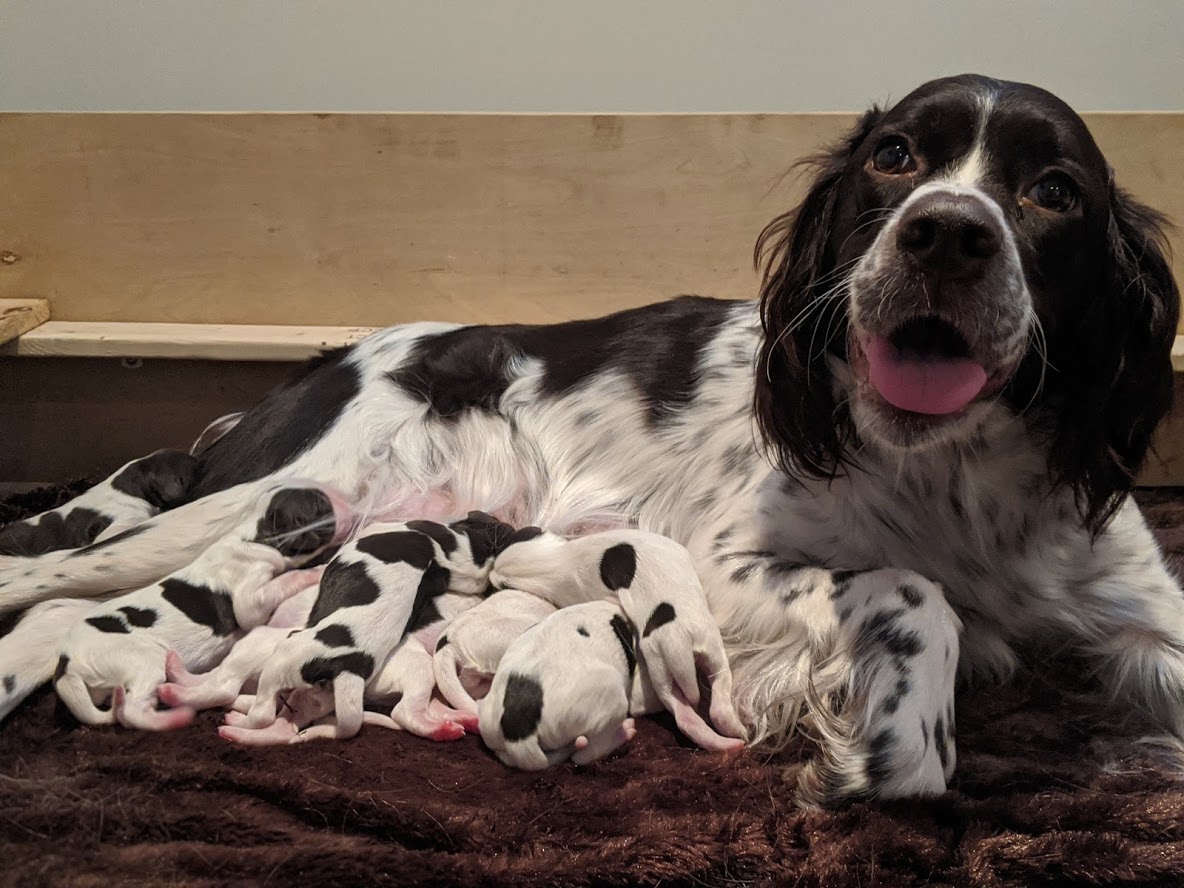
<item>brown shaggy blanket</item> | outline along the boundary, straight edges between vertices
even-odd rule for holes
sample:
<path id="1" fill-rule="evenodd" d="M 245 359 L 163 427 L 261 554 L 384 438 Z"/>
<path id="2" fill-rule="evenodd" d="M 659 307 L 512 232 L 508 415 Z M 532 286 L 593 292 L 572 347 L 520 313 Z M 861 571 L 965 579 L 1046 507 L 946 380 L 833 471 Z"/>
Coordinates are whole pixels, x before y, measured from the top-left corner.
<path id="1" fill-rule="evenodd" d="M 663 719 L 644 719 L 637 739 L 609 761 L 583 768 L 568 766 L 537 774 L 508 771 L 473 736 L 443 745 L 369 727 L 354 741 L 259 750 L 234 748 L 216 737 L 217 713 L 205 713 L 192 728 L 165 735 L 77 727 L 46 690 L 26 702 L 0 729 L 0 885 L 424 885 L 509 886 L 722 885 L 881 886 L 1184 885 L 1184 789 L 1163 753 L 1137 742 L 1141 725 L 1104 705 L 1072 666 L 1043 663 L 1038 677 L 1023 676 L 1008 687 L 967 691 L 958 698 L 958 767 L 952 790 L 934 800 L 859 804 L 831 812 L 797 810 L 781 779 L 788 763 L 751 751 L 727 758 L 690 749 Z M 1184 491 L 1140 493 L 1150 520 L 1169 553 L 1184 557 Z M 65 489 L 37 491 L 0 504 L 0 523 L 56 505 Z"/>

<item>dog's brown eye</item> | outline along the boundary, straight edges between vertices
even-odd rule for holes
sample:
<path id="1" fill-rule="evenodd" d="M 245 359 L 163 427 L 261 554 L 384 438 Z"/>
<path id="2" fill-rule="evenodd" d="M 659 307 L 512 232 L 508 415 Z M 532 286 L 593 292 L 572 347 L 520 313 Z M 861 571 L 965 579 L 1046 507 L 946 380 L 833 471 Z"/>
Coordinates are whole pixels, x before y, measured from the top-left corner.
<path id="1" fill-rule="evenodd" d="M 1076 190 L 1072 182 L 1062 174 L 1057 173 L 1046 176 L 1034 185 L 1027 194 L 1026 198 L 1033 203 L 1042 208 L 1061 213 L 1068 212 L 1076 206 L 1077 198 Z"/>
<path id="2" fill-rule="evenodd" d="M 881 144 L 876 150 L 872 159 L 874 168 L 881 173 L 893 175 L 903 174 L 915 170 L 916 165 L 907 145 L 902 139 L 891 139 Z"/>

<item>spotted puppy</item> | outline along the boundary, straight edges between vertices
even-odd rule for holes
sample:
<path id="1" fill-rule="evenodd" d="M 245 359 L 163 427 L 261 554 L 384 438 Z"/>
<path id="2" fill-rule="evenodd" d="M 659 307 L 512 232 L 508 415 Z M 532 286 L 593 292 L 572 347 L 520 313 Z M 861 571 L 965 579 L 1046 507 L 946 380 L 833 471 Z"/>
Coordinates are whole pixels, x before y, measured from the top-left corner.
<path id="1" fill-rule="evenodd" d="M 436 644 L 433 662 L 435 680 L 443 697 L 458 710 L 476 715 L 478 710 L 476 699 L 485 695 L 507 648 L 528 629 L 554 613 L 556 609 L 554 605 L 538 596 L 512 589 L 506 589 L 497 592 L 453 620 Z"/>
<path id="2" fill-rule="evenodd" d="M 370 708 L 363 712 L 362 723 L 408 732 L 435 741 L 456 740 L 477 727 L 476 715 L 454 710 L 432 699 L 436 687 L 431 651 L 441 633 L 454 617 L 473 607 L 477 600 L 474 595 L 446 593 L 428 602 L 408 627 L 407 634 L 365 685 L 364 701 Z M 243 712 L 248 712 L 253 698 L 244 695 L 234 702 L 234 711 L 227 713 L 225 725 L 218 730 L 221 737 L 245 745 L 269 745 L 304 742 L 320 738 L 335 739 L 339 737 L 331 691 L 320 687 L 297 689 L 285 697 L 283 710 L 272 725 L 262 728 L 250 728 Z M 374 711 L 383 706 L 387 711 Z"/>
<path id="3" fill-rule="evenodd" d="M 482 738 L 504 764 L 525 770 L 540 770 L 569 759 L 576 764 L 586 764 L 607 755 L 636 735 L 631 713 L 636 699 L 638 708 L 647 711 L 646 703 L 660 709 L 660 703 L 645 691 L 644 669 L 639 669 L 634 649 L 635 628 L 618 604 L 610 599 L 574 605 L 557 611 L 531 627 L 509 646 L 502 658 L 488 694 L 479 702 L 479 722 Z"/>
<path id="4" fill-rule="evenodd" d="M 0 529 L 0 556 L 34 556 L 53 551 L 80 548 L 131 528 L 157 513 L 185 502 L 196 471 L 197 459 L 182 451 L 162 450 L 148 456 L 129 462 L 112 475 L 63 506 L 25 520 L 13 522 Z"/>
<path id="5" fill-rule="evenodd" d="M 710 612 L 688 550 L 672 540 L 653 533 L 632 529 L 612 530 L 570 540 L 537 530 L 532 535 L 524 529 L 498 557 L 490 579 L 496 588 L 516 588 L 547 599 L 560 607 L 616 595 L 626 613 L 642 629 L 638 648 L 659 699 L 672 712 L 680 729 L 699 746 L 712 751 L 741 747 L 745 732 L 732 703 L 732 678 L 719 629 Z M 711 691 L 710 716 L 719 733 L 696 710 L 701 698 L 696 667 L 704 668 Z"/>
<path id="6" fill-rule="evenodd" d="M 230 706 L 246 687 L 253 692 L 255 681 L 278 645 L 295 629 L 304 629 L 318 594 L 318 584 L 325 567 L 290 571 L 275 578 L 270 584 L 279 587 L 266 593 L 285 599 L 275 610 L 266 624 L 255 627 L 235 643 L 227 656 L 214 669 L 198 675 L 187 669 L 183 659 L 176 651 L 169 651 L 164 664 L 168 681 L 156 690 L 160 701 L 171 707 L 187 707 L 197 710 Z"/>
<path id="7" fill-rule="evenodd" d="M 335 737 L 350 738 L 362 727 L 365 686 L 402 638 L 408 626 L 431 601 L 448 591 L 477 597 L 486 591 L 493 557 L 514 529 L 483 512 L 471 512 L 467 518 L 446 526 L 429 521 L 371 525 L 361 536 L 344 546 L 327 567 L 306 628 L 283 640 L 259 677 L 257 692 L 244 726 L 258 729 L 276 722 L 281 695 L 294 690 L 322 685 L 333 687 Z"/>
<path id="8" fill-rule="evenodd" d="M 156 712 L 156 689 L 166 680 L 166 652 L 173 650 L 187 669 L 201 671 L 222 660 L 242 631 L 264 623 L 288 591 L 269 581 L 293 565 L 309 559 L 347 532 L 353 519 L 336 513 L 333 500 L 317 488 L 283 488 L 272 495 L 249 539 L 234 533 L 216 542 L 190 564 L 154 584 L 98 604 L 66 634 L 53 678 L 56 692 L 75 716 L 85 724 L 119 724 L 149 730 L 171 729 L 186 724 L 193 716 L 192 708 Z M 111 706 L 104 711 L 95 704 L 111 698 Z"/>

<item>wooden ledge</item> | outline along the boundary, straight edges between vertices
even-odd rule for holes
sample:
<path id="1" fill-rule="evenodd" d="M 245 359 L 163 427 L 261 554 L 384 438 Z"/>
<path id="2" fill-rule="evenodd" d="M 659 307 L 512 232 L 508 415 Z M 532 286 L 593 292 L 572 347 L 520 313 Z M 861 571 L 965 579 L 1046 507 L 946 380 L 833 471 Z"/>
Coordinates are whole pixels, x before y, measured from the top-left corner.
<path id="1" fill-rule="evenodd" d="M 199 359 L 225 361 L 268 361 L 283 362 L 302 361 L 315 356 L 323 350 L 356 343 L 377 329 L 369 327 L 148 323 L 51 322 L 43 324 L 11 342 L 0 345 L 0 356 L 42 357 Z"/>
<path id="2" fill-rule="evenodd" d="M 306 360 L 328 349 L 355 343 L 381 328 L 360 326 L 225 325 L 152 323 L 127 322 L 123 323 L 44 321 L 49 312 L 45 300 L 0 300 L 0 356 L 45 357 L 201 359 L 227 361 L 267 361 L 286 362 Z M 1175 338 L 1171 354 L 1173 369 L 1184 374 L 1184 334 Z M 6 325 L 13 316 L 28 330 L 5 342 Z M 17 305 L 31 305 L 29 310 L 6 315 L 5 309 Z"/>
<path id="3" fill-rule="evenodd" d="M 0 299 L 0 344 L 7 343 L 46 323 L 50 315 L 48 302 L 43 299 Z"/>

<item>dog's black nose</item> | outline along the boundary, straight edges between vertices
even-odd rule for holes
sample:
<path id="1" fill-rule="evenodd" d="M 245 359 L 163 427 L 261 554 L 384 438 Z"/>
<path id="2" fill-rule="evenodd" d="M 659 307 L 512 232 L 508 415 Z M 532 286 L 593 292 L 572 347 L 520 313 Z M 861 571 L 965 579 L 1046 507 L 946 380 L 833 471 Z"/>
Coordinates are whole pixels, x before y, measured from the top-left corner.
<path id="1" fill-rule="evenodd" d="M 909 257 L 923 272 L 953 279 L 972 279 L 982 276 L 991 260 L 1000 252 L 1003 242 L 1003 233 L 999 222 L 982 200 L 971 196 L 938 191 L 921 197 L 908 208 L 898 223 L 897 244 L 902 253 Z"/>

